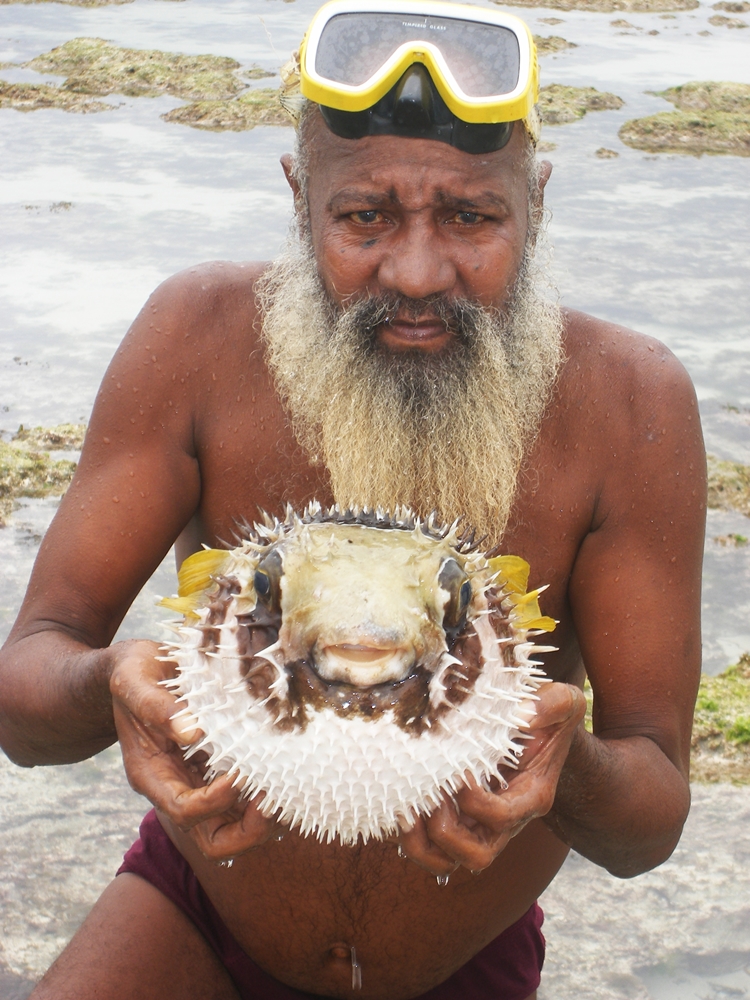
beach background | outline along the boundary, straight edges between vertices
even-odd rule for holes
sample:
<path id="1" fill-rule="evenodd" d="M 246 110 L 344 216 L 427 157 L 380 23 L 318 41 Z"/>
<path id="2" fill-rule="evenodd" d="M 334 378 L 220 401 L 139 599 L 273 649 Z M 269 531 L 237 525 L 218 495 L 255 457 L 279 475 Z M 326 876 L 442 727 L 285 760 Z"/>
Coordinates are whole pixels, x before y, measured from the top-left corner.
<path id="1" fill-rule="evenodd" d="M 23 64 L 75 38 L 102 38 L 120 48 L 234 58 L 241 87 L 276 88 L 279 68 L 298 44 L 317 4 L 311 0 L 147 0 L 99 6 L 0 2 L 0 107 L 0 440 L 9 442 L 20 428 L 86 422 L 107 361 L 154 286 L 174 272 L 203 260 L 271 258 L 285 240 L 292 202 L 277 160 L 293 144 L 291 128 L 266 125 L 243 131 L 200 129 L 161 117 L 191 103 L 183 95 L 134 96 L 118 91 L 94 98 L 110 108 L 84 114 L 55 107 L 19 112 L 8 95 L 13 84 L 62 86 L 67 73 L 36 70 Z M 643 11 L 516 8 L 537 35 L 561 37 L 573 45 L 541 56 L 542 83 L 596 88 L 624 102 L 544 130 L 545 154 L 555 166 L 547 191 L 554 277 L 564 303 L 656 336 L 678 354 L 697 386 L 708 451 L 717 459 L 750 466 L 750 157 L 735 155 L 688 155 L 629 148 L 617 136 L 625 121 L 674 109 L 657 92 L 692 81 L 750 82 L 750 14 L 735 6 Z M 750 793 L 746 785 L 694 785 L 694 806 L 681 844 L 667 865 L 634 881 L 620 882 L 573 854 L 544 898 L 549 953 L 540 1000 L 707 1000 L 750 997 Z M 72 767 L 18 769 L 0 754 L 0 1000 L 22 999 L 74 932 L 134 838 L 146 804 L 127 787 L 117 748 Z M 703 598 L 704 672 L 716 676 L 750 648 L 750 519 L 736 506 L 709 510 Z M 17 611 L 38 545 L 56 509 L 55 496 L 21 498 L 0 531 L 0 640 L 6 636 Z M 118 636 L 161 636 L 155 596 L 175 591 L 174 565 L 169 556 L 137 600 Z M 49 461 L 76 458 L 76 452 L 52 449 Z"/>

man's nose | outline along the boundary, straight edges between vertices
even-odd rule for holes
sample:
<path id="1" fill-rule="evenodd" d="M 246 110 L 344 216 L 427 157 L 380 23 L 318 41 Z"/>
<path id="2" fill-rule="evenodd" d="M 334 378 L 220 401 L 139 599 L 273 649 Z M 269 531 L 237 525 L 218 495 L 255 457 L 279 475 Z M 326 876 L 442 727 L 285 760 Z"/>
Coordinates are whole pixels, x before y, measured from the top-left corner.
<path id="1" fill-rule="evenodd" d="M 411 220 L 401 224 L 397 237 L 388 248 L 388 252 L 381 262 L 378 271 L 378 281 L 382 288 L 413 299 L 422 299 L 434 294 L 449 292 L 454 289 L 457 275 L 455 266 L 446 253 L 435 227 L 423 220 Z"/>

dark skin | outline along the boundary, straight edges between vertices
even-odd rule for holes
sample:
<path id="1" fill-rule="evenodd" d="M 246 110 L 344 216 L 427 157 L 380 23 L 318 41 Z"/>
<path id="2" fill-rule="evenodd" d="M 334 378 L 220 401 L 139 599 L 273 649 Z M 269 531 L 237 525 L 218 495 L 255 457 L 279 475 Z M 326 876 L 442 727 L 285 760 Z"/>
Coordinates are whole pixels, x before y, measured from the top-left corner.
<path id="1" fill-rule="evenodd" d="M 224 778 L 205 787 L 199 769 L 186 766 L 177 745 L 197 738 L 172 727 L 173 698 L 155 682 L 170 673 L 149 642 L 108 644 L 133 597 L 177 537 L 178 556 L 231 537 L 235 521 L 263 509 L 331 500 L 324 468 L 311 466 L 295 441 L 263 361 L 253 284 L 260 266 L 213 263 L 176 276 L 158 289 L 130 330 L 104 379 L 76 477 L 42 545 L 24 606 L 0 661 L 0 732 L 5 750 L 22 765 L 78 760 L 119 738 L 130 782 L 157 805 L 163 823 L 242 947 L 270 974 L 301 990 L 339 998 L 352 995 L 348 948 L 354 944 L 363 969 L 363 996 L 393 1000 L 419 995 L 447 977 L 523 913 L 554 876 L 570 846 L 616 874 L 627 878 L 663 862 L 674 849 L 687 813 L 690 729 L 700 667 L 700 578 L 705 501 L 705 461 L 694 392 L 682 367 L 661 343 L 579 313 L 565 312 L 566 361 L 524 472 L 501 549 L 529 560 L 532 586 L 548 583 L 542 610 L 560 621 L 545 668 L 555 682 L 544 687 L 520 768 L 503 792 L 468 787 L 458 795 L 459 812 L 448 804 L 400 835 L 401 848 L 415 865 L 399 858 L 393 842 L 348 849 L 284 835 L 251 804 L 243 809 Z M 505 150 L 474 157 L 437 142 L 380 137 L 348 142 L 317 128 L 313 142 L 308 193 L 309 221 L 318 267 L 329 291 L 341 302 L 366 291 L 394 290 L 417 299 L 439 291 L 502 307 L 519 268 L 528 227 L 528 186 L 520 127 Z M 135 877 L 116 881 L 35 996 L 165 996 L 155 984 L 173 959 L 147 950 L 154 933 L 173 933 L 171 904 Z M 416 320 L 400 314 L 377 332 L 387 350 L 440 351 L 453 336 L 428 311 Z M 128 972 L 101 957 L 101 932 L 131 913 Z M 594 736 L 582 729 L 584 674 L 595 690 Z M 176 970 L 171 997 L 200 997 Z M 197 942 L 191 954 L 197 978 L 207 959 Z M 433 875 L 449 873 L 450 884 L 440 889 Z M 95 988 L 88 978 L 93 965 L 102 970 Z M 215 864 L 236 857 L 231 870 Z"/>

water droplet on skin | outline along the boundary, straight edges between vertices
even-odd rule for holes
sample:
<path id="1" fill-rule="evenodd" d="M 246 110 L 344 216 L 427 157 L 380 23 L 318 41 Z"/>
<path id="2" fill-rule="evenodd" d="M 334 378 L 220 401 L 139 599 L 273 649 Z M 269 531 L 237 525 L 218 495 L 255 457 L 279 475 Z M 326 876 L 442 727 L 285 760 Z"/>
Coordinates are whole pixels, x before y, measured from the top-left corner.
<path id="1" fill-rule="evenodd" d="M 352 945 L 351 950 L 352 974 L 352 990 L 358 990 L 362 989 L 362 980 L 361 967 L 358 962 L 355 949 Z"/>
<path id="2" fill-rule="evenodd" d="M 285 836 L 285 832 L 282 831 L 275 834 L 274 833 L 273 839 L 274 841 L 279 842 L 283 840 Z"/>
<path id="3" fill-rule="evenodd" d="M 399 844 L 397 849 L 399 858 L 406 858 L 406 855 L 401 845 Z"/>
<path id="4" fill-rule="evenodd" d="M 436 876 L 436 880 L 439 887 L 444 887 L 448 886 L 450 875 L 448 874 L 444 875 L 440 875 Z"/>

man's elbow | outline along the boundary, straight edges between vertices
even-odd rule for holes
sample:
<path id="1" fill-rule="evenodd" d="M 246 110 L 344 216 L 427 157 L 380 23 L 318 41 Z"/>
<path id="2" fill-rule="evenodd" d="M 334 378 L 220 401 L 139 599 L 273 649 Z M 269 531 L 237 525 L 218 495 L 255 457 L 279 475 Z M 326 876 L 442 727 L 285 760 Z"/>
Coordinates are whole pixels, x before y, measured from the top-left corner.
<path id="1" fill-rule="evenodd" d="M 33 767 L 39 762 L 33 751 L 4 719 L 0 718 L 0 749 L 12 763 L 22 767 Z"/>
<path id="2" fill-rule="evenodd" d="M 672 828 L 660 838 L 648 844 L 641 844 L 624 853 L 604 866 L 611 876 L 622 879 L 631 879 L 654 869 L 666 862 L 672 855 L 681 837 L 688 810 L 687 808 L 681 817 L 677 820 Z"/>

